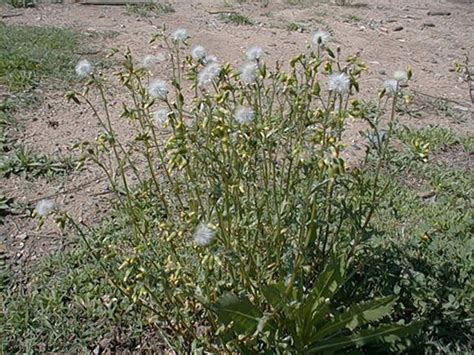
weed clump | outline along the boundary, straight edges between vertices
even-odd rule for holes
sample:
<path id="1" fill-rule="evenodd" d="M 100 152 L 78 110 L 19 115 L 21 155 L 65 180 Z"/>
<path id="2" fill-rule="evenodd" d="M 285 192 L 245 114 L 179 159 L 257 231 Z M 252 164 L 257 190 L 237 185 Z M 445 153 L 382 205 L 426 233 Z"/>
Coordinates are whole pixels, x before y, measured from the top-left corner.
<path id="1" fill-rule="evenodd" d="M 211 56 L 200 46 L 190 51 L 188 31 L 179 29 L 170 34 L 164 32 L 154 36 L 169 52 L 168 60 L 161 64 L 169 68 L 170 78 L 152 79 L 153 70 L 138 63 L 128 50 L 124 55 L 122 68 L 116 75 L 132 100 L 123 103 L 122 116 L 137 130 L 132 149 L 117 139 L 108 105 L 107 78 L 89 69 L 84 92 L 69 92 L 68 99 L 91 106 L 103 130 L 95 142 L 83 142 L 84 158 L 94 162 L 104 171 L 116 196 L 116 217 L 122 221 L 124 239 L 113 234 L 90 239 L 90 232 L 77 224 L 70 215 L 58 213 L 58 222 L 74 226 L 122 295 L 150 312 L 168 344 L 187 351 L 197 347 L 213 351 L 319 351 L 359 347 L 376 342 L 388 348 L 405 346 L 404 335 L 418 327 L 383 323 L 384 317 L 391 313 L 398 298 L 388 295 L 353 305 L 349 300 L 335 303 L 335 295 L 347 278 L 349 269 L 372 230 L 371 222 L 383 195 L 380 172 L 389 151 L 388 145 L 397 123 L 394 108 L 401 90 L 398 77 L 390 96 L 385 89 L 378 93 L 378 113 L 372 117 L 361 116 L 361 102 L 355 97 L 359 88 L 359 79 L 367 66 L 355 55 L 342 60 L 341 48 L 334 52 L 329 48 L 326 34 L 318 31 L 307 51 L 291 59 L 289 72 L 278 66 L 272 70 L 265 62 L 263 49 L 254 46 L 247 51 L 247 63 L 239 71 Z M 367 149 L 367 157 L 358 168 L 348 168 L 342 156 L 346 146 L 342 138 L 348 119 L 365 119 L 370 134 L 377 139 L 377 149 Z M 102 100 L 102 107 L 93 107 L 88 95 L 98 95 Z M 164 144 L 158 137 L 167 136 Z"/>

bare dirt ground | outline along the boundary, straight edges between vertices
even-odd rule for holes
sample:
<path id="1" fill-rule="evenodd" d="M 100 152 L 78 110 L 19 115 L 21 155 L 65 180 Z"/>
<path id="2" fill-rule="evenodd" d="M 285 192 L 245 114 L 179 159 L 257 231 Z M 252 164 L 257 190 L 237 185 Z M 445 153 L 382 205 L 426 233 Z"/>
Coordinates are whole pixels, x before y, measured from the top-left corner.
<path id="1" fill-rule="evenodd" d="M 255 44 L 265 49 L 267 62 L 285 61 L 306 48 L 313 31 L 320 28 L 333 33 L 334 44 L 342 46 L 344 55 L 359 53 L 370 67 L 361 83 L 365 92 L 376 92 L 395 70 L 411 67 L 416 75 L 409 86 L 417 93 L 421 117 L 404 119 L 405 123 L 418 127 L 437 125 L 450 128 L 461 134 L 472 134 L 474 108 L 470 101 L 467 86 L 453 70 L 455 61 L 461 61 L 465 52 L 473 56 L 474 22 L 474 5 L 467 2 L 413 1 L 396 1 L 390 0 L 368 1 L 366 5 L 344 7 L 309 0 L 296 6 L 284 1 L 252 1 L 241 4 L 216 0 L 184 0 L 171 3 L 176 12 L 156 17 L 141 17 L 130 15 L 123 6 L 87 6 L 76 4 L 43 5 L 30 9 L 2 9 L 2 15 L 14 13 L 19 16 L 2 16 L 7 25 L 57 26 L 72 28 L 82 32 L 91 40 L 85 46 L 83 57 L 87 59 L 89 53 L 105 56 L 111 48 L 130 48 L 138 58 L 163 52 L 161 47 L 147 43 L 151 36 L 165 23 L 170 30 L 180 27 L 188 29 L 193 44 L 202 44 L 222 61 L 238 66 L 243 63 L 245 50 Z M 74 143 L 96 137 L 98 126 L 90 110 L 65 101 L 63 91 L 48 90 L 43 93 L 44 100 L 38 110 L 21 112 L 18 118 L 26 127 L 16 139 L 40 152 L 49 153 L 68 153 Z M 105 213 L 106 186 L 100 173 L 90 167 L 52 182 L 42 179 L 30 181 L 17 177 L 2 180 L 0 192 L 32 208 L 38 200 L 47 197 L 55 199 L 57 204 L 88 224 L 98 222 Z M 72 240 L 72 235 L 62 235 L 52 221 L 48 221 L 40 233 L 36 228 L 36 222 L 26 213 L 8 216 L 4 225 L 0 225 L 0 247 L 12 263 L 21 269 L 30 262 L 54 250 L 62 248 Z M 119 119 L 123 94 L 114 87 L 110 94 L 117 127 L 125 138 L 131 129 Z M 237 11 L 254 21 L 254 25 L 236 25 L 222 21 L 221 12 Z M 451 118 L 439 113 L 433 100 L 440 97 L 446 99 L 453 113 Z M 357 122 L 350 122 L 349 143 L 357 142 L 359 126 Z M 157 76 L 166 77 L 166 69 L 158 71 Z"/>

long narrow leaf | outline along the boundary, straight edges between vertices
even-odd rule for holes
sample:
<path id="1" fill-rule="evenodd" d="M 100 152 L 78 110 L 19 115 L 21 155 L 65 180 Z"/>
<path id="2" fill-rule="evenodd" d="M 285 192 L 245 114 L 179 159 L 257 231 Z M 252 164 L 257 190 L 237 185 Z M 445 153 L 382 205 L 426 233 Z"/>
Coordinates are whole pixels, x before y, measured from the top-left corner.
<path id="1" fill-rule="evenodd" d="M 271 306 L 277 311 L 284 311 L 286 307 L 286 303 L 285 286 L 281 281 L 280 283 L 273 284 L 266 286 L 262 287 L 262 292 L 264 296 Z"/>
<path id="2" fill-rule="evenodd" d="M 355 305 L 351 307 L 346 311 L 337 315 L 334 320 L 322 328 L 311 337 L 311 342 L 321 339 L 328 335 L 333 334 L 344 328 L 348 328 L 351 330 L 373 321 L 383 318 L 385 316 L 390 314 L 397 299 L 397 296 L 392 296 L 373 300 L 365 303 Z"/>
<path id="3" fill-rule="evenodd" d="M 377 328 L 364 330 L 356 334 L 349 336 L 344 336 L 317 342 L 310 346 L 309 348 L 305 353 L 309 354 L 316 353 L 323 351 L 336 351 L 351 346 L 360 346 L 375 342 L 393 342 L 398 341 L 409 333 L 417 330 L 420 324 L 416 323 L 409 326 L 395 325 L 382 326 Z"/>

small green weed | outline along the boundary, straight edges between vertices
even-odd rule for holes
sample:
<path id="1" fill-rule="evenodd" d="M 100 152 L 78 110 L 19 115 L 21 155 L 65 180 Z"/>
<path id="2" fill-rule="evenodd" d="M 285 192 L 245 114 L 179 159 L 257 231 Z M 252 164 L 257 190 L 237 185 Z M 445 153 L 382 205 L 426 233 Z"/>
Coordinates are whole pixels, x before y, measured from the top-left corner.
<path id="1" fill-rule="evenodd" d="M 429 154 L 433 153 L 453 145 L 462 143 L 461 141 L 454 133 L 454 132 L 448 129 L 439 127 L 429 127 L 418 130 L 412 129 L 406 126 L 402 126 L 396 133 L 397 137 L 405 144 L 417 159 L 421 159 L 423 161 L 427 161 Z"/>
<path id="2" fill-rule="evenodd" d="M 251 19 L 246 16 L 236 12 L 231 12 L 229 13 L 224 13 L 219 16 L 220 20 L 221 20 L 226 23 L 229 23 L 237 25 L 253 25 L 254 23 Z"/>
<path id="3" fill-rule="evenodd" d="M 358 23 L 362 21 L 362 17 L 361 19 L 359 16 L 352 14 L 347 17 L 350 22 L 354 23 Z"/>
<path id="4" fill-rule="evenodd" d="M 352 0 L 335 0 L 336 5 L 343 6 L 347 6 L 352 4 Z"/>
<path id="5" fill-rule="evenodd" d="M 289 31 L 302 31 L 306 29 L 306 26 L 303 24 L 295 22 L 291 22 L 286 25 L 286 29 Z"/>
<path id="6" fill-rule="evenodd" d="M 147 3 L 138 5 L 134 4 L 127 4 L 126 9 L 128 14 L 143 17 L 157 17 L 161 16 L 165 14 L 174 13 L 175 11 L 171 4 L 167 3 Z"/>
<path id="7" fill-rule="evenodd" d="M 0 194 L 0 224 L 5 216 L 11 213 L 12 209 L 13 199 Z M 1 255 L 1 251 L 0 253 Z"/>
<path id="8" fill-rule="evenodd" d="M 20 8 L 33 7 L 35 3 L 34 0 L 7 0 L 6 2 L 15 8 Z"/>
<path id="9" fill-rule="evenodd" d="M 75 166 L 74 160 L 71 158 L 56 158 L 43 154 L 39 154 L 33 153 L 30 149 L 25 146 L 19 146 L 14 149 L 10 155 L 2 157 L 0 160 L 0 176 L 4 177 L 8 177 L 13 174 L 16 175 L 22 175 L 31 178 L 42 176 L 50 176 L 60 174 L 65 174 L 73 170 Z"/>
<path id="10" fill-rule="evenodd" d="M 467 51 L 464 55 L 464 59 L 463 62 L 459 63 L 455 63 L 455 68 L 457 73 L 461 74 L 461 78 L 466 84 L 468 88 L 471 101 L 474 105 L 474 76 L 473 69 L 469 54 Z"/>

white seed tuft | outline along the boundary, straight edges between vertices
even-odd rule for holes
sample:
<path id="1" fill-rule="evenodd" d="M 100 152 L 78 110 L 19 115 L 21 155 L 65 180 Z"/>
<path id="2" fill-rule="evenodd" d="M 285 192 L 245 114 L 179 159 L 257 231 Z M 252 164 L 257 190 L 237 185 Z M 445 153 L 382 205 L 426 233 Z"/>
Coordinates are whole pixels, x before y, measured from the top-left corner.
<path id="1" fill-rule="evenodd" d="M 191 53 L 194 60 L 199 61 L 203 61 L 205 60 L 207 56 L 207 52 L 205 48 L 202 46 L 199 45 L 193 48 Z"/>
<path id="2" fill-rule="evenodd" d="M 91 75 L 93 71 L 93 69 L 92 65 L 88 60 L 84 59 L 78 62 L 75 68 L 76 74 L 81 78 Z"/>
<path id="3" fill-rule="evenodd" d="M 400 70 L 394 72 L 394 79 L 397 81 L 406 81 L 408 80 L 408 76 L 407 72 Z"/>
<path id="4" fill-rule="evenodd" d="M 399 85 L 398 81 L 394 79 L 389 79 L 391 80 L 386 80 L 384 83 L 384 87 L 387 93 L 392 95 L 397 93 L 399 89 Z"/>
<path id="5" fill-rule="evenodd" d="M 221 69 L 220 65 L 218 63 L 212 62 L 202 69 L 198 76 L 198 85 L 201 87 L 205 87 L 210 85 L 217 77 L 220 73 Z"/>
<path id="6" fill-rule="evenodd" d="M 164 56 L 162 55 L 157 56 L 153 55 L 148 55 L 146 56 L 145 56 L 142 62 L 142 66 L 143 68 L 152 69 L 158 64 L 163 61 L 164 61 Z"/>
<path id="7" fill-rule="evenodd" d="M 215 231 L 211 230 L 208 226 L 202 223 L 201 223 L 196 229 L 193 236 L 194 241 L 197 245 L 201 246 L 205 246 L 209 245 L 212 241 L 215 235 Z"/>
<path id="8" fill-rule="evenodd" d="M 165 124 L 167 122 L 169 113 L 168 109 L 164 108 L 161 108 L 154 112 L 153 116 L 155 121 L 157 125 L 161 126 Z"/>
<path id="9" fill-rule="evenodd" d="M 237 122 L 241 124 L 245 124 L 250 123 L 253 119 L 255 115 L 255 113 L 253 109 L 249 107 L 243 106 L 238 106 L 235 111 L 234 116 Z"/>
<path id="10" fill-rule="evenodd" d="M 242 81 L 246 84 L 250 84 L 254 82 L 256 80 L 258 67 L 256 63 L 251 62 L 246 64 L 241 68 L 240 76 Z"/>
<path id="11" fill-rule="evenodd" d="M 171 36 L 174 42 L 182 42 L 186 40 L 189 37 L 186 29 L 182 28 L 178 28 L 173 32 Z"/>
<path id="12" fill-rule="evenodd" d="M 55 208 L 55 204 L 54 201 L 46 199 L 39 201 L 36 206 L 36 210 L 37 214 L 43 217 L 45 217 Z"/>
<path id="13" fill-rule="evenodd" d="M 246 55 L 248 60 L 253 61 L 258 61 L 263 57 L 264 53 L 263 49 L 259 47 L 251 47 L 251 48 L 247 50 Z"/>
<path id="14" fill-rule="evenodd" d="M 203 59 L 205 60 L 203 60 L 205 64 L 217 63 L 218 62 L 218 58 L 216 56 L 212 55 L 208 55 Z"/>
<path id="15" fill-rule="evenodd" d="M 168 92 L 168 87 L 166 82 L 162 80 L 154 80 L 149 86 L 149 92 L 150 96 L 163 100 L 166 100 L 167 95 L 169 91 Z"/>
<path id="16" fill-rule="evenodd" d="M 341 74 L 332 74 L 329 78 L 329 89 L 336 92 L 341 94 L 345 93 L 349 91 L 350 83 L 349 77 L 345 74 L 343 73 L 339 73 Z"/>
<path id="17" fill-rule="evenodd" d="M 325 31 L 319 30 L 315 32 L 312 37 L 312 41 L 314 45 L 320 45 L 325 46 L 329 41 L 331 37 L 329 33 Z"/>

